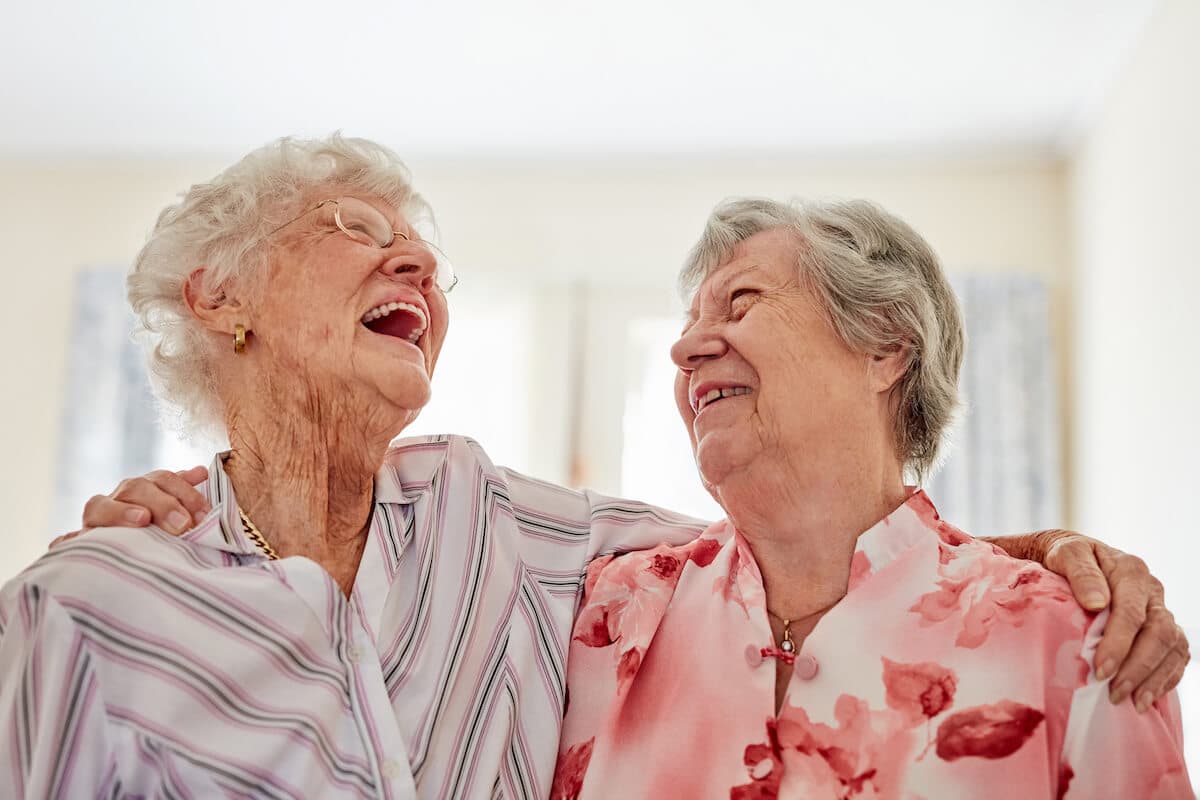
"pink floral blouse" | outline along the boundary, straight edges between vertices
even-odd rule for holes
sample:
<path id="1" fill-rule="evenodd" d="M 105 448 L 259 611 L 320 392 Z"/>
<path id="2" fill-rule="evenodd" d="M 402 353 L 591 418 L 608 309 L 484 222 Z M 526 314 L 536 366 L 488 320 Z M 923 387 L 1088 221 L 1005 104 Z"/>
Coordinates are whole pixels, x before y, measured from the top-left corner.
<path id="1" fill-rule="evenodd" d="M 897 800 L 1051 798 L 1190 799 L 1177 697 L 1171 693 L 1140 716 L 1129 701 L 1114 707 L 1090 668 L 1106 615 L 1090 615 L 1077 606 L 1065 581 L 1030 562 L 1016 560 L 944 523 L 922 491 L 858 538 L 848 595 L 818 623 L 801 648 L 780 714 L 774 714 L 775 671 L 761 575 L 746 541 L 725 521 L 715 524 L 693 543 L 598 559 L 591 564 L 568 660 L 568 704 L 552 798 L 798 798 L 893 798 Z"/>

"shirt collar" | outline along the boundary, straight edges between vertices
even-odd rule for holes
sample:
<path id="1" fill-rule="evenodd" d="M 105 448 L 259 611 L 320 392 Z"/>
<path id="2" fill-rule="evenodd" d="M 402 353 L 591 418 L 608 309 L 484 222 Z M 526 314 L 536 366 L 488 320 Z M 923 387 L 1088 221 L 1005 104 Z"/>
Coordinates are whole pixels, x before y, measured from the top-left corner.
<path id="1" fill-rule="evenodd" d="M 942 520 L 932 502 L 923 490 L 914 488 L 906 501 L 858 537 L 852 564 L 851 589 L 868 576 L 878 572 L 923 541 L 937 540 L 940 544 L 955 545 L 971 541 L 970 537 Z"/>
<path id="2" fill-rule="evenodd" d="M 433 436 L 398 440 L 392 444 L 374 480 L 375 503 L 405 505 L 413 503 L 430 490 L 445 461 L 449 444 L 448 436 Z M 262 555 L 261 551 L 245 534 L 231 483 L 223 465 L 228 451 L 216 454 L 209 466 L 209 479 L 195 487 L 208 501 L 212 510 L 198 525 L 180 538 L 194 544 L 244 556 Z"/>

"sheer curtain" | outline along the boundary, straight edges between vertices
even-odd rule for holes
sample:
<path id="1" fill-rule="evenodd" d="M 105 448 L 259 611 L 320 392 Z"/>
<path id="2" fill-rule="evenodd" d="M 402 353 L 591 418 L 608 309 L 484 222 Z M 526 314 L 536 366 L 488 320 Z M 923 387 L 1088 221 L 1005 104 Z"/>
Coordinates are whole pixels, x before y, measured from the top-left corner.
<path id="1" fill-rule="evenodd" d="M 182 468 L 208 459 L 192 456 L 187 446 L 162 434 L 139 348 L 130 336 L 134 321 L 125 300 L 124 271 L 97 268 L 80 271 L 76 280 L 68 365 L 67 395 L 64 399 L 50 533 L 51 537 L 79 527 L 81 509 L 91 495 L 111 490 L 121 478 L 161 467 Z"/>
<path id="2" fill-rule="evenodd" d="M 1056 363 L 1051 336 L 1047 285 L 1035 277 L 1004 275 L 956 276 L 952 281 L 961 304 L 967 331 L 967 350 L 960 383 L 966 405 L 948 443 L 944 464 L 925 484 L 943 516 L 968 531 L 980 535 L 996 535 L 1063 525 L 1061 442 Z"/>

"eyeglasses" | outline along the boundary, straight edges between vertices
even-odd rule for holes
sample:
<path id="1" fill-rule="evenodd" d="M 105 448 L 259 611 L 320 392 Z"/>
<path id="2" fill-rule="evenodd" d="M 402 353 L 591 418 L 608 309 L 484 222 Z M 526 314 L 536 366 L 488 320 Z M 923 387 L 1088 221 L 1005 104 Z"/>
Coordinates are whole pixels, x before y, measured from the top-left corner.
<path id="1" fill-rule="evenodd" d="M 436 261 L 435 283 L 443 293 L 450 293 L 459 282 L 452 264 L 442 250 L 424 238 L 414 239 L 404 232 L 393 230 L 390 221 L 373 205 L 357 198 L 346 197 L 325 200 L 296 217 L 270 231 L 268 235 L 272 235 L 292 224 L 310 213 L 329 205 L 334 206 L 333 219 L 338 229 L 358 243 L 382 249 L 389 248 L 397 237 L 425 246 L 434 256 Z"/>

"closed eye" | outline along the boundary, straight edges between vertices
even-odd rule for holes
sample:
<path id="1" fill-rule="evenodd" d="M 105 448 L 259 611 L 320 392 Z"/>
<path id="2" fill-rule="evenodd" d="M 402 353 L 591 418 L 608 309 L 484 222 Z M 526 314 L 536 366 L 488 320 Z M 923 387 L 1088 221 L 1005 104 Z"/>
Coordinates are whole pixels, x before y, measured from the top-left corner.
<path id="1" fill-rule="evenodd" d="M 736 319 L 740 319 L 749 309 L 757 298 L 759 294 L 757 290 L 746 288 L 740 288 L 731 293 L 729 302 L 731 315 Z"/>

